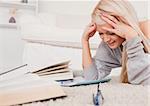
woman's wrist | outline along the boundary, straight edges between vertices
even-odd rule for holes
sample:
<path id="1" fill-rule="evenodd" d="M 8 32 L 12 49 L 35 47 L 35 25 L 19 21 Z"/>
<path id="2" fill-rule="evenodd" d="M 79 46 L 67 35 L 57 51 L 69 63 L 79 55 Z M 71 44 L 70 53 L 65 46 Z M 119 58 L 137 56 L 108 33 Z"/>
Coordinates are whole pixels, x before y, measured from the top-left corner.
<path id="1" fill-rule="evenodd" d="M 85 44 L 89 44 L 89 40 L 83 39 L 82 40 L 82 45 Z"/>
<path id="2" fill-rule="evenodd" d="M 84 47 L 89 45 L 89 40 L 82 38 L 82 42 L 81 40 L 82 44 L 83 48 Z"/>
<path id="3" fill-rule="evenodd" d="M 87 36 L 82 36 L 82 42 L 89 42 L 89 38 L 85 37 Z"/>

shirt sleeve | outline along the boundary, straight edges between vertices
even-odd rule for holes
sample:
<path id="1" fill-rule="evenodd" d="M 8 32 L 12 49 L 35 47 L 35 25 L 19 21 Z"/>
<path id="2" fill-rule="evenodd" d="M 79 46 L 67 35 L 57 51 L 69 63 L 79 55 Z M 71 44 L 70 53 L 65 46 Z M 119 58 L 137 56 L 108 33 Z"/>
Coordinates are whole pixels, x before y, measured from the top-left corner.
<path id="1" fill-rule="evenodd" d="M 84 78 L 88 80 L 94 80 L 101 79 L 105 77 L 110 74 L 112 68 L 119 67 L 120 65 L 120 63 L 115 56 L 114 51 L 107 46 L 107 43 L 106 45 L 103 41 L 99 46 L 96 52 L 96 54 L 92 59 L 92 63 L 88 68 L 84 69 Z"/>
<path id="2" fill-rule="evenodd" d="M 148 59 L 150 54 L 144 52 L 144 47 L 142 43 L 142 39 L 138 36 L 136 36 L 136 37 L 131 40 L 130 40 L 124 44 L 125 49 L 126 47 L 127 55 L 127 59 L 128 57 L 127 63 L 128 79 L 130 83 L 135 84 L 139 84 L 146 83 L 144 84 L 150 83 L 150 60 Z"/>

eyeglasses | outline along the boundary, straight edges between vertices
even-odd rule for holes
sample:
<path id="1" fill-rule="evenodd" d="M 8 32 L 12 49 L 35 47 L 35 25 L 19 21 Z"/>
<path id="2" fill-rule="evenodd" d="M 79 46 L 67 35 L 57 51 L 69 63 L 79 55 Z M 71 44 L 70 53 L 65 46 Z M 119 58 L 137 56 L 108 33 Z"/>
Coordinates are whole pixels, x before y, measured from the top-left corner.
<path id="1" fill-rule="evenodd" d="M 103 102 L 104 102 L 104 98 L 102 94 L 100 89 L 99 88 L 100 83 L 99 85 L 98 83 L 97 89 L 97 93 L 95 94 L 93 94 L 93 102 L 95 106 L 102 106 Z"/>

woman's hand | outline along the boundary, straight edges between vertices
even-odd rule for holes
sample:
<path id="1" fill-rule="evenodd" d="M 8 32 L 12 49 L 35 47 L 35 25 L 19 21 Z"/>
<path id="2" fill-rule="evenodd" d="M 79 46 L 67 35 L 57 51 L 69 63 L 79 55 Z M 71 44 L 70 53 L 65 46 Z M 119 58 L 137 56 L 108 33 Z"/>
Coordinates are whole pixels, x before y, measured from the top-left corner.
<path id="1" fill-rule="evenodd" d="M 120 22 L 113 16 L 109 15 L 105 13 L 102 13 L 101 16 L 102 19 L 107 23 L 113 27 L 113 28 L 102 27 L 103 29 L 112 33 L 114 33 L 119 36 L 126 39 L 127 40 L 129 40 L 135 37 L 135 35 L 136 37 L 138 33 L 130 26 L 121 22 Z"/>
<path id="2" fill-rule="evenodd" d="M 85 28 L 82 38 L 82 40 L 87 41 L 89 41 L 89 38 L 93 36 L 94 36 L 94 35 L 96 31 L 96 24 L 95 23 L 91 23 Z"/>

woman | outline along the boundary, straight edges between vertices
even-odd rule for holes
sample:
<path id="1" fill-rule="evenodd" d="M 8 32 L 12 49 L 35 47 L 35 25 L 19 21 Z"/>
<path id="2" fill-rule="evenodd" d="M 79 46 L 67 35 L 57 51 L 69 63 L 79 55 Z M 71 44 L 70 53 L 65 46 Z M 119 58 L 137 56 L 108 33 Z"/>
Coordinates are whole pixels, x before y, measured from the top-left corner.
<path id="1" fill-rule="evenodd" d="M 130 3 L 125 0 L 101 0 L 97 5 L 94 10 L 92 14 L 92 22 L 88 25 L 83 34 L 82 39 L 82 44 L 83 48 L 82 53 L 82 61 L 84 72 L 84 77 L 87 79 L 101 79 L 110 74 L 112 68 L 114 68 L 122 66 L 122 69 L 120 77 L 120 81 L 124 83 L 139 84 L 143 84 L 145 85 L 150 84 L 150 60 L 147 58 L 150 54 L 150 34 L 147 26 L 150 22 L 147 21 L 139 23 L 134 10 Z M 94 35 L 96 31 L 100 33 L 99 34 L 102 40 L 97 50 L 96 55 L 92 58 L 89 45 L 89 39 L 94 36 Z"/>

